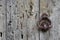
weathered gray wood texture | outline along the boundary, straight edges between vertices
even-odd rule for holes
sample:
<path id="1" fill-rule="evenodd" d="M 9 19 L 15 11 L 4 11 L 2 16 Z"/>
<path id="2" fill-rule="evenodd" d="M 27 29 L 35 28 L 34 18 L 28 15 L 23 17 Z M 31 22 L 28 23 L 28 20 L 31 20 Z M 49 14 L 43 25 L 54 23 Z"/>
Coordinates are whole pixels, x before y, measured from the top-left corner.
<path id="1" fill-rule="evenodd" d="M 2 32 L 2 37 L 0 37 L 0 40 L 60 40 L 60 0 L 0 0 L 0 32 Z M 52 27 L 49 31 L 45 32 L 41 32 L 40 30 L 40 33 L 37 29 L 37 23 L 41 14 L 44 13 L 44 12 L 48 14 L 50 19 L 51 19 L 52 23 Z M 48 8 L 47 6 L 48 4 Z"/>

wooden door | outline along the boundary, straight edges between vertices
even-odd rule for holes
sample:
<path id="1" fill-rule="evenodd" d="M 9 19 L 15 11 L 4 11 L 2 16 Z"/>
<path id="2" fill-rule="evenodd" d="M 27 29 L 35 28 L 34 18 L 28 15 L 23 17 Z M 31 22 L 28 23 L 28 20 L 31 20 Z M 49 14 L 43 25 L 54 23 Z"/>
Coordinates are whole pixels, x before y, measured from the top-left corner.
<path id="1" fill-rule="evenodd" d="M 2 37 L 0 37 L 1 40 L 60 40 L 60 0 L 0 0 L 0 31 L 2 34 L 1 33 Z M 50 28 L 52 29 L 45 31 L 47 32 L 43 32 L 40 30 L 39 32 L 38 29 L 37 23 L 39 23 L 40 18 L 41 20 L 41 15 L 44 13 L 47 13 L 49 17 L 48 18 L 50 19 L 52 27 Z"/>

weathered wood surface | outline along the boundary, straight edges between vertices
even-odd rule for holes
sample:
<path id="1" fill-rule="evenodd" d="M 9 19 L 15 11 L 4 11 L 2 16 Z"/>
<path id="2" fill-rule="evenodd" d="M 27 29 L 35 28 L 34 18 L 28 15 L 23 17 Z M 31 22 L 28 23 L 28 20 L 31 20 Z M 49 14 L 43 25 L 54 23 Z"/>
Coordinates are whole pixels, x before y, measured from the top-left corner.
<path id="1" fill-rule="evenodd" d="M 2 37 L 0 37 L 1 39 L 0 40 L 60 40 L 60 0 L 0 0 L 0 32 L 2 32 Z M 45 32 L 40 32 L 42 31 L 39 32 L 37 28 L 37 23 L 39 19 L 39 17 L 40 17 L 42 13 L 44 13 L 45 12 L 46 14 L 47 12 L 50 17 L 49 18 L 51 19 L 52 23 L 52 27 L 49 31 Z"/>

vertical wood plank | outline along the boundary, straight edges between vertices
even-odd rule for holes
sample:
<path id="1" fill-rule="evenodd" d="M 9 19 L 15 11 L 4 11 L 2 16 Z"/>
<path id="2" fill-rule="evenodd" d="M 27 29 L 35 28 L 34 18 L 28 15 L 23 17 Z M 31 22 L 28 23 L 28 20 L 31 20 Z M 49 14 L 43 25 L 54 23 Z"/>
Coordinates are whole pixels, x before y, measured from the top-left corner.
<path id="1" fill-rule="evenodd" d="M 53 5 L 51 0 L 40 0 L 40 15 L 44 14 L 42 13 L 47 13 L 49 16 L 49 20 L 50 18 L 52 13 L 52 9 Z M 46 32 L 41 32 L 40 30 L 40 40 L 49 40 L 51 31 L 51 29 Z M 52 20 L 51 19 L 51 21 L 52 21 Z M 53 26 L 52 25 L 52 27 L 53 27 Z"/>
<path id="2" fill-rule="evenodd" d="M 60 15 L 59 12 L 60 14 L 60 8 L 59 4 L 60 6 L 60 1 L 58 0 L 52 0 L 54 1 L 50 0 L 41 0 L 40 3 L 39 2 L 39 0 L 2 0 L 4 1 L 0 2 L 0 23 L 1 21 L 0 26 L 0 28 L 1 26 L 0 31 L 3 32 L 3 36 L 2 40 L 5 40 L 6 37 L 6 40 L 60 40 L 60 30 L 59 32 L 60 28 L 60 20 L 59 22 L 60 18 L 59 19 Z M 37 23 L 39 19 L 40 15 L 44 12 L 48 13 L 49 16 L 50 14 L 50 18 L 52 22 L 52 26 L 54 27 L 50 28 L 52 29 L 46 32 L 45 33 L 40 31 L 41 32 L 38 32 L 37 27 Z M 39 4 L 42 6 L 40 6 L 41 8 L 40 9 L 42 10 L 39 10 Z M 45 6 L 48 4 L 48 7 Z M 1 6 L 2 3 L 2 8 Z M 5 3 L 6 1 L 6 5 Z M 5 34 L 6 32 L 6 36 Z"/>
<path id="3" fill-rule="evenodd" d="M 6 26 L 6 33 L 5 37 L 6 35 L 6 40 L 14 40 L 14 28 L 15 28 L 17 24 L 16 23 L 17 20 L 15 19 L 14 21 L 14 17 L 16 18 L 16 16 L 14 16 L 14 13 L 15 9 L 15 5 L 14 1 L 16 0 L 7 0 L 6 3 L 6 23 L 7 21 Z M 15 22 L 15 23 L 14 24 L 14 22 Z"/>
<path id="4" fill-rule="evenodd" d="M 4 29 L 5 23 L 4 24 L 5 20 L 5 0 L 0 0 L 0 31 L 2 34 L 1 35 L 3 36 L 0 36 L 0 40 L 4 40 L 5 38 L 5 34 L 4 36 L 5 32 L 5 27 Z"/>

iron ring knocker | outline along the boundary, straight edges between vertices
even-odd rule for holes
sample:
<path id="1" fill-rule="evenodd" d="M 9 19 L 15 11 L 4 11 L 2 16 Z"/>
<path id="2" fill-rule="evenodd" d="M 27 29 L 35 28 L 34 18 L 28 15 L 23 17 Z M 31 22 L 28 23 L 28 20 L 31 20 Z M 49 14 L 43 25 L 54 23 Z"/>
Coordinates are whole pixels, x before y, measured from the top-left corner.
<path id="1" fill-rule="evenodd" d="M 38 30 L 41 31 L 45 32 L 49 30 L 52 26 L 51 25 L 51 20 L 49 19 L 47 14 L 45 13 L 43 14 L 42 14 L 41 18 L 38 23 Z"/>

